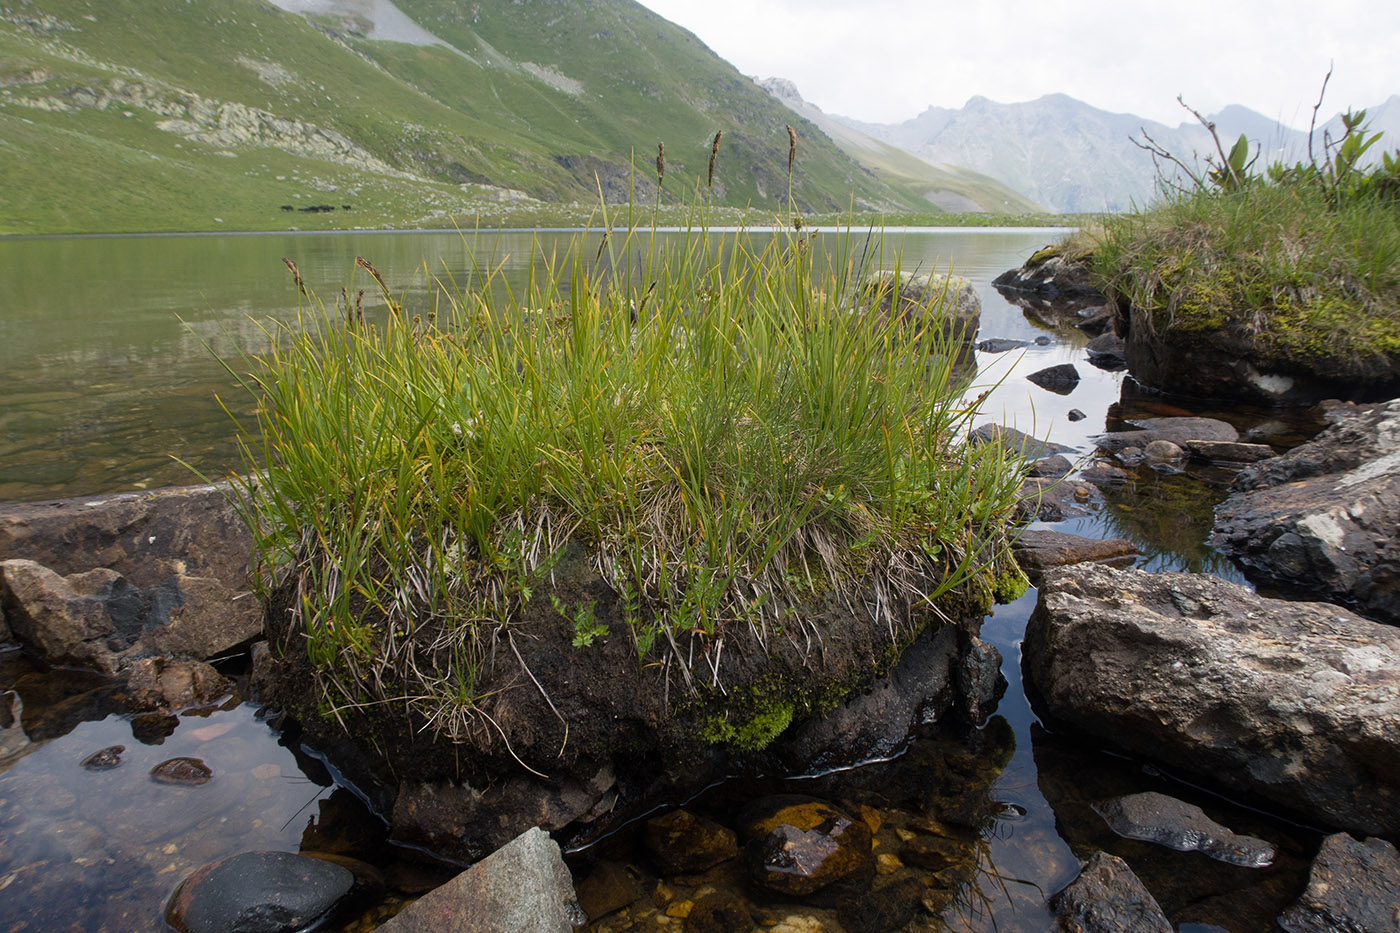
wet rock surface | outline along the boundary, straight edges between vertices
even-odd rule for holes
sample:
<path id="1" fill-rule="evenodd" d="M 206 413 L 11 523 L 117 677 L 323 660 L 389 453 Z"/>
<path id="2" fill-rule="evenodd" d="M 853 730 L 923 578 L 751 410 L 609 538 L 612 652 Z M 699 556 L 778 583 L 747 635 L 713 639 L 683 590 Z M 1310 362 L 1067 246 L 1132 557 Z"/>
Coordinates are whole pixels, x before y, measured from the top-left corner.
<path id="1" fill-rule="evenodd" d="M 1065 363 L 1049 367 L 1030 374 L 1025 378 L 1041 388 L 1059 395 L 1070 395 L 1080 382 L 1080 376 L 1073 364 Z"/>
<path id="2" fill-rule="evenodd" d="M 571 877 L 562 859 L 558 845 L 543 831 L 534 827 L 439 888 L 422 897 L 379 928 L 383 933 L 416 933 L 427 930 L 457 933 L 489 929 L 501 933 L 568 933 L 587 920 L 576 898 Z"/>
<path id="3" fill-rule="evenodd" d="M 11 626 L 21 642 L 55 659 L 115 671 L 123 658 L 147 653 L 205 660 L 241 644 L 260 631 L 262 609 L 249 593 L 248 575 L 251 538 L 221 486 L 203 486 L 0 506 L 0 555 L 7 557 L 0 590 Z"/>
<path id="4" fill-rule="evenodd" d="M 1026 634 L 1022 664 L 1048 716 L 1137 753 L 1340 827 L 1380 834 L 1400 829 L 1400 630 L 1371 622 L 1336 606 L 1265 599 L 1241 586 L 1203 575 L 1117 571 L 1092 564 L 1047 571 Z"/>
<path id="5" fill-rule="evenodd" d="M 789 896 L 806 896 L 839 883 L 866 885 L 875 872 L 870 828 L 861 820 L 820 800 L 793 795 L 782 795 L 756 801 L 748 807 L 742 818 L 741 832 L 745 840 L 746 861 L 749 880 L 762 889 Z"/>
<path id="6" fill-rule="evenodd" d="M 211 702 L 228 694 L 232 686 L 231 682 L 206 663 L 195 661 L 180 661 L 163 658 L 144 658 L 134 662 L 124 670 L 126 681 L 126 691 L 131 709 L 140 711 L 177 710 Z"/>
<path id="7" fill-rule="evenodd" d="M 1052 530 L 1030 529 L 1021 532 L 1013 547 L 1013 555 L 1023 570 L 1039 572 L 1049 568 L 1091 561 L 1127 561 L 1130 565 L 1137 550 L 1133 543 L 1125 539 L 1088 538 Z"/>
<path id="8" fill-rule="evenodd" d="M 1111 371 L 1118 371 L 1127 368 L 1125 356 L 1125 342 L 1114 333 L 1102 333 L 1089 342 L 1086 346 L 1086 353 L 1091 364 L 1103 369 Z"/>
<path id="9" fill-rule="evenodd" d="M 587 782 L 564 778 L 545 780 L 525 775 L 514 776 L 483 789 L 452 782 L 406 782 L 400 785 L 392 805 L 393 838 L 398 842 L 422 846 L 463 859 L 476 860 L 507 844 L 532 825 L 552 832 L 587 817 L 600 802 L 606 800 L 617 779 L 610 767 L 602 767 Z"/>
<path id="10" fill-rule="evenodd" d="M 995 278 L 992 283 L 999 291 L 1029 294 L 1047 302 L 1078 300 L 1102 305 L 1104 297 L 1096 287 L 1087 261 L 1081 257 L 1065 257 L 1054 252 L 1055 247 L 1048 247 L 1033 255 L 1023 266 L 1003 273 Z"/>
<path id="11" fill-rule="evenodd" d="M 1303 587 L 1348 604 L 1380 620 L 1400 625 L 1400 482 L 1400 399 L 1343 421 L 1285 455 L 1246 467 L 1235 480 L 1230 497 L 1218 508 L 1211 544 L 1266 579 Z"/>
<path id="12" fill-rule="evenodd" d="M 1056 930 L 1066 933 L 1172 933 L 1172 927 L 1154 898 L 1125 862 L 1111 855 L 1100 852 L 1094 854 L 1074 882 L 1051 900 L 1056 914 Z"/>
<path id="13" fill-rule="evenodd" d="M 1385 840 L 1373 838 L 1360 841 L 1346 834 L 1335 834 L 1325 839 L 1313 864 L 1307 887 L 1300 899 L 1278 918 L 1278 925 L 1290 933 L 1331 933 L 1337 931 L 1375 933 L 1400 929 L 1400 857 L 1394 845 Z"/>
<path id="14" fill-rule="evenodd" d="M 300 930 L 325 917 L 351 889 L 355 876 L 346 868 L 318 859 L 285 852 L 245 852 L 200 868 L 180 885 L 167 908 L 167 921 L 182 933 L 280 933 Z"/>
<path id="15" fill-rule="evenodd" d="M 1239 441 L 1238 430 L 1228 423 L 1215 418 L 1184 417 L 1171 417 L 1136 419 L 1130 422 L 1137 429 L 1122 431 L 1096 436 L 1095 442 L 1102 449 L 1113 452 L 1132 447 L 1143 449 L 1155 441 L 1168 441 L 1183 448 L 1195 441 Z"/>
<path id="16" fill-rule="evenodd" d="M 1263 868 L 1271 865 L 1275 854 L 1274 845 L 1255 837 L 1239 835 L 1208 817 L 1201 808 L 1157 792 L 1142 792 L 1101 801 L 1093 807 L 1115 832 L 1126 838 L 1150 842 L 1180 851 L 1198 851 L 1223 862 L 1248 868 Z"/>
<path id="17" fill-rule="evenodd" d="M 643 831 L 644 844 L 659 872 L 664 875 L 700 872 L 738 855 L 737 837 L 733 831 L 713 821 L 681 809 L 647 821 Z"/>
<path id="18" fill-rule="evenodd" d="M 1092 508 L 1097 507 L 1103 500 L 1100 491 L 1089 483 L 1055 478 L 1028 477 L 1018 492 L 1019 501 L 1018 505 L 1019 517 L 1023 520 L 1036 520 L 1052 523 L 1089 515 Z"/>
<path id="19" fill-rule="evenodd" d="M 1075 453 L 1075 448 L 1036 437 L 1011 427 L 987 422 L 971 432 L 969 439 L 972 444 L 999 443 L 1009 455 L 1033 462 L 1053 455 Z"/>
<path id="20" fill-rule="evenodd" d="M 927 718 L 937 718 L 954 703 L 956 667 L 960 654 L 960 633 L 949 627 L 918 638 L 888 675 L 867 690 L 846 699 L 837 706 L 792 728 L 779 742 L 776 751 L 787 767 L 795 771 L 844 766 L 863 760 L 888 756 L 907 743 L 911 729 Z"/>
<path id="21" fill-rule="evenodd" d="M 194 786 L 206 783 L 212 779 L 213 773 L 207 764 L 198 758 L 188 757 L 176 757 L 160 763 L 153 768 L 150 773 L 151 779 L 159 783 L 183 786 Z"/>

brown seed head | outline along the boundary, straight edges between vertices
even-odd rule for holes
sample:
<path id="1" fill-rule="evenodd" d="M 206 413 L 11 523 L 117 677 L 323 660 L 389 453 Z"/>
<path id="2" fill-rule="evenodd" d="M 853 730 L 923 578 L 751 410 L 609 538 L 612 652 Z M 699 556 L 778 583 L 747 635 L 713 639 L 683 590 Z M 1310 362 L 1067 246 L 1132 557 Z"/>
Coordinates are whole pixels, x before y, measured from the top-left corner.
<path id="1" fill-rule="evenodd" d="M 297 266 L 294 261 L 284 257 L 282 261 L 289 268 L 294 278 L 295 283 L 303 297 L 307 297 L 307 292 Z"/>
<path id="2" fill-rule="evenodd" d="M 664 179 L 666 164 L 664 142 L 658 144 L 658 153 L 656 159 L 656 168 L 659 187 Z"/>
<path id="3" fill-rule="evenodd" d="M 707 190 L 712 188 L 716 159 L 719 148 L 722 135 L 722 130 L 716 132 L 712 143 L 708 166 L 707 177 Z"/>
<path id="4" fill-rule="evenodd" d="M 797 141 L 797 137 L 795 132 L 791 125 L 787 125 L 786 128 L 789 139 L 788 166 L 788 175 L 791 177 L 794 165 Z"/>

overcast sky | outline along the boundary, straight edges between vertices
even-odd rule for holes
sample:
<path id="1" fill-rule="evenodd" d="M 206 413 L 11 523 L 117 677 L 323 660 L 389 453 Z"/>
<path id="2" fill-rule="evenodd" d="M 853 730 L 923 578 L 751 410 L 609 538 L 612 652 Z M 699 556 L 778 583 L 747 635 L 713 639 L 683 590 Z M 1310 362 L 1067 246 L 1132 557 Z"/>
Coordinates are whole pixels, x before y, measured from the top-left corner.
<path id="1" fill-rule="evenodd" d="M 803 96 L 826 111 L 876 122 L 901 122 L 931 106 L 960 107 L 974 94 L 1009 104 L 1061 92 L 1105 110 L 1130 113 L 1173 125 L 1189 117 L 1175 101 L 1178 94 L 1206 114 L 1234 102 L 1305 130 L 1330 60 L 1336 64 L 1321 118 L 1341 110 L 1379 104 L 1400 91 L 1400 3 L 1395 0 L 1182 0 L 1146 3 L 1139 0 L 957 0 L 640 0 L 643 4 L 689 30 L 747 75 L 793 79 Z"/>

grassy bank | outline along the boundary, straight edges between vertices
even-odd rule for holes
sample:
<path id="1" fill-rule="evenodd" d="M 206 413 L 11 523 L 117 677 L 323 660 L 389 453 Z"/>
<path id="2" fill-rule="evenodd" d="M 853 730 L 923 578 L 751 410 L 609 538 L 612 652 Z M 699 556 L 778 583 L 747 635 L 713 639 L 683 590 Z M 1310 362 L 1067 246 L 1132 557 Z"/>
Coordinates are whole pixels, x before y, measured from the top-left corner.
<path id="1" fill-rule="evenodd" d="M 1008 569 L 1004 535 L 1020 474 L 996 445 L 965 445 L 971 411 L 956 376 L 957 348 L 941 325 L 938 302 L 903 321 L 879 310 L 868 272 L 897 265 L 896 257 L 852 252 L 846 235 L 784 234 L 764 240 L 697 229 L 676 249 L 662 249 L 646 230 L 589 236 L 565 255 L 535 255 L 525 287 L 513 291 L 490 267 L 448 289 L 455 297 L 424 318 L 363 321 L 352 286 L 343 303 L 325 309 L 308 296 L 304 317 L 251 366 L 260 414 L 246 438 L 249 498 L 268 590 L 279 585 L 302 632 L 328 712 L 401 702 L 435 730 L 455 738 L 481 726 L 487 668 L 511 655 L 511 622 L 546 598 L 579 653 L 608 636 L 629 638 L 636 664 L 674 671 L 677 685 L 725 690 L 725 644 L 793 642 L 820 651 L 821 639 L 797 610 L 805 603 L 859 600 L 892 648 L 913 636 L 904 607 L 917 603 L 927 615 L 950 590 L 983 603 Z M 581 550 L 608 587 L 613 626 L 595 602 L 552 599 L 551 577 L 564 552 Z M 376 289 L 373 267 L 364 263 L 365 285 Z"/>
<path id="2" fill-rule="evenodd" d="M 1257 348 L 1258 362 L 1319 377 L 1362 377 L 1400 355 L 1400 162 L 1390 159 L 1366 173 L 1354 167 L 1355 158 L 1378 137 L 1368 137 L 1358 123 L 1356 132 L 1336 147 L 1332 160 L 1317 165 L 1275 166 L 1251 175 L 1243 137 L 1232 154 L 1235 164 L 1221 163 L 1189 190 L 1176 190 L 1147 210 L 1103 218 L 1091 244 L 1095 270 L 1106 291 L 1122 296 L 1157 333 L 1169 330 L 1206 337 L 1228 334 Z"/>

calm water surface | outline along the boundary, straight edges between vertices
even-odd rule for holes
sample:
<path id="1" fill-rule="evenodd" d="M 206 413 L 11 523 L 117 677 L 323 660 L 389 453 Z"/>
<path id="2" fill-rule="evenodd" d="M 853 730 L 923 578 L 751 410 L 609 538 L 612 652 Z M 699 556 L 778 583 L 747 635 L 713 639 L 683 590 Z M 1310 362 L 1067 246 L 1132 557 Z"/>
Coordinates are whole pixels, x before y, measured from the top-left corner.
<path id="1" fill-rule="evenodd" d="M 357 254 L 370 259 L 413 312 L 429 310 L 439 283 L 470 284 L 473 268 L 501 266 L 519 283 L 535 239 L 529 232 L 73 238 L 0 241 L 0 501 L 31 500 L 194 482 L 189 465 L 212 476 L 239 469 L 230 414 L 246 414 L 252 401 L 217 360 L 266 347 L 268 327 L 296 318 L 298 296 L 282 257 L 295 260 L 310 290 L 332 303 L 345 284 L 372 285 L 353 265 Z M 153 734 L 148 725 L 114 713 L 110 689 L 91 678 L 57 678 L 12 655 L 0 667 L 0 690 L 17 690 L 29 745 L 24 755 L 0 761 L 0 930 L 161 930 L 160 907 L 180 878 L 214 858 L 256 848 L 333 852 L 373 864 L 404 897 L 442 876 L 384 842 L 383 827 L 318 759 L 259 718 L 257 707 L 234 696 L 220 706 L 185 712 Z M 1020 688 L 1019 646 L 1035 590 L 989 617 L 982 634 L 1002 651 L 1009 688 L 994 725 L 1014 747 L 991 788 L 1001 808 L 985 838 L 976 882 L 933 926 L 996 931 L 1048 929 L 1047 897 L 1070 881 L 1095 847 L 1129 859 L 1183 930 L 1263 929 L 1305 871 L 1303 857 L 1316 835 L 1203 794 L 1154 770 L 1045 731 Z M 1184 413 L 1124 391 L 1123 377 L 1086 364 L 1080 331 L 1035 323 L 991 288 L 990 279 L 1065 233 L 1057 230 L 886 231 L 885 248 L 899 250 L 902 268 L 957 272 L 973 281 L 984 302 L 980 336 L 1049 340 L 999 356 L 978 352 L 979 390 L 989 389 L 977 421 L 1011 424 L 1090 454 L 1092 437 L 1128 417 Z M 1091 516 L 1062 524 L 1065 531 L 1133 538 L 1152 569 L 1189 569 L 1239 575 L 1202 543 L 1221 489 L 1192 477 L 1148 474 L 1111 495 Z M 1154 788 L 1201 803 L 1216 819 L 1279 844 L 1279 867 L 1259 874 L 1114 838 L 1088 808 L 1090 799 Z M 207 786 L 174 788 L 149 781 L 150 766 L 179 754 L 204 758 L 217 775 Z M 1083 381 L 1063 397 L 1032 386 L 1024 375 L 1057 363 L 1074 363 Z M 918 749 L 868 780 L 920 782 Z M 121 767 L 106 772 L 80 768 L 87 755 L 116 744 L 126 746 Z M 1266 413 L 1223 412 L 1241 427 L 1284 438 Z M 853 777 L 824 791 L 835 799 L 856 794 L 863 778 Z M 576 234 L 539 234 L 544 252 L 564 248 Z M 367 291 L 369 314 L 383 309 Z M 589 256 L 600 234 L 585 234 Z"/>

